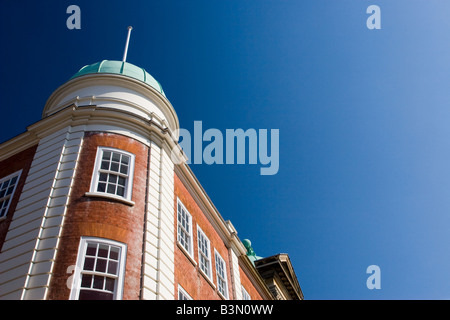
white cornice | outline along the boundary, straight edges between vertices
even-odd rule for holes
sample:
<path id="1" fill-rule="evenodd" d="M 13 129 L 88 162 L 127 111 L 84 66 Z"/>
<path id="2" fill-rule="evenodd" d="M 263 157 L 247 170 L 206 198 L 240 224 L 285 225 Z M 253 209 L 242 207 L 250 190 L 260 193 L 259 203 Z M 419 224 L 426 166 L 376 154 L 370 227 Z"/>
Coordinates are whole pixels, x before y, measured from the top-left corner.
<path id="1" fill-rule="evenodd" d="M 151 86 L 140 81 L 126 76 L 113 74 L 90 74 L 72 79 L 62 85 L 54 91 L 47 101 L 42 114 L 43 118 L 47 117 L 58 111 L 63 109 L 72 104 L 77 106 L 85 104 L 92 105 L 100 105 L 102 101 L 105 103 L 112 102 L 135 109 L 140 116 L 145 115 L 149 117 L 155 117 L 156 115 L 142 105 L 140 105 L 131 99 L 122 99 L 115 97 L 107 97 L 109 96 L 97 97 L 94 93 L 87 96 L 80 96 L 75 93 L 88 87 L 95 92 L 95 87 L 106 86 L 114 86 L 128 90 L 128 93 L 135 92 L 136 98 L 143 99 L 149 103 L 154 104 L 164 115 L 165 119 L 160 120 L 166 122 L 171 131 L 175 132 L 179 127 L 179 120 L 173 107 L 167 98 Z"/>
<path id="2" fill-rule="evenodd" d="M 237 236 L 237 231 L 229 220 L 225 221 L 200 183 L 191 169 L 186 163 L 175 165 L 175 172 L 200 208 L 209 221 L 213 226 L 228 248 L 230 248 L 235 252 L 237 256 L 246 255 L 246 250 L 244 246 Z"/>
<path id="3" fill-rule="evenodd" d="M 181 163 L 187 160 L 171 131 L 159 124 L 159 121 L 149 120 L 140 117 L 135 114 L 118 109 L 98 108 L 94 105 L 84 106 L 78 106 L 72 105 L 66 107 L 39 121 L 29 126 L 26 132 L 5 142 L 0 145 L 0 161 L 6 159 L 11 156 L 32 146 L 38 144 L 40 139 L 66 127 L 85 126 L 85 131 L 102 131 L 120 134 L 133 138 L 147 145 L 157 138 L 165 149 L 169 151 L 176 150 L 172 155 L 177 163 Z"/>
<path id="4" fill-rule="evenodd" d="M 33 132 L 27 131 L 11 139 L 0 144 L 0 162 L 6 159 L 33 146 L 38 144 L 40 138 Z"/>
<path id="5" fill-rule="evenodd" d="M 243 255 L 239 257 L 239 266 L 243 269 L 244 273 L 248 276 L 253 283 L 257 283 L 260 285 L 256 288 L 261 295 L 264 300 L 272 300 L 274 299 L 273 295 L 268 288 L 266 283 L 257 270 L 251 261 L 246 255 Z"/>

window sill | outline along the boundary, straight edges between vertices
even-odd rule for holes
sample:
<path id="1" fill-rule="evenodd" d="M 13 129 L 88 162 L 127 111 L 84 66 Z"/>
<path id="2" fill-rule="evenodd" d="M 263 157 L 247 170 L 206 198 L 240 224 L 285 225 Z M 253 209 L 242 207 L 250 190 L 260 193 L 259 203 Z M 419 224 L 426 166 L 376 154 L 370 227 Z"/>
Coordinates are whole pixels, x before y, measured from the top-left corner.
<path id="1" fill-rule="evenodd" d="M 116 200 L 114 201 L 120 202 L 126 204 L 130 206 L 134 206 L 135 204 L 135 202 L 130 200 L 128 200 L 122 197 L 116 196 L 111 194 L 95 192 L 87 192 L 84 194 L 86 197 L 90 197 L 105 198 L 111 200 Z"/>
<path id="2" fill-rule="evenodd" d="M 228 298 L 223 295 L 220 291 L 217 291 L 217 292 L 219 296 L 220 297 L 224 300 L 228 300 Z"/>
<path id="3" fill-rule="evenodd" d="M 177 245 L 184 254 L 194 266 L 197 266 L 197 264 L 193 257 L 191 257 L 191 256 L 187 250 L 177 241 Z"/>
<path id="4" fill-rule="evenodd" d="M 199 272 L 207 281 L 214 290 L 216 289 L 216 287 L 212 280 L 212 279 L 209 278 L 201 268 L 198 268 Z"/>

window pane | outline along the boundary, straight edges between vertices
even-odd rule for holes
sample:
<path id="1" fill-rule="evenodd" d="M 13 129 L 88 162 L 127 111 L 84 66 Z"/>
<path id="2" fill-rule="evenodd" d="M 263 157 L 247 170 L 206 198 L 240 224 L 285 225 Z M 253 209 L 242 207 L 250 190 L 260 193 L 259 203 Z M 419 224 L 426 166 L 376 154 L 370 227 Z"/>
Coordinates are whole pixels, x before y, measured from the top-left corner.
<path id="1" fill-rule="evenodd" d="M 10 195 L 13 191 L 14 190 L 14 186 L 10 186 L 7 191 L 6 195 Z"/>
<path id="2" fill-rule="evenodd" d="M 108 268 L 108 273 L 111 274 L 115 274 L 113 275 L 117 274 L 117 269 L 118 263 L 115 261 L 109 261 Z"/>
<path id="3" fill-rule="evenodd" d="M 225 271 L 226 266 L 224 261 L 217 253 L 215 257 L 216 265 L 217 283 L 219 292 L 225 296 L 226 297 L 228 297 L 227 292 L 227 287 Z"/>
<path id="4" fill-rule="evenodd" d="M 80 299 L 110 299 L 121 298 L 121 295 L 117 296 L 117 284 L 123 280 L 123 270 L 119 267 L 122 260 L 122 247 L 120 244 L 116 245 L 105 241 L 93 242 L 96 240 L 85 240 L 85 250 L 83 256 L 83 268 L 78 272 L 80 278 L 81 286 L 77 294 Z"/>
<path id="5" fill-rule="evenodd" d="M 119 162 L 120 162 L 120 156 L 122 156 L 118 153 L 116 153 L 114 152 L 112 156 L 112 161 Z"/>
<path id="6" fill-rule="evenodd" d="M 107 191 L 107 193 L 114 194 L 115 194 L 115 185 L 111 184 L 108 184 Z"/>
<path id="7" fill-rule="evenodd" d="M 117 182 L 117 178 L 118 178 L 116 175 L 112 174 L 110 174 L 108 180 L 109 183 L 115 183 Z"/>
<path id="8" fill-rule="evenodd" d="M 103 158 L 101 159 L 106 160 L 108 160 L 109 161 L 111 157 L 111 152 L 109 151 L 104 151 L 103 154 Z"/>
<path id="9" fill-rule="evenodd" d="M 106 266 L 107 260 L 102 259 L 98 259 L 96 265 L 96 267 L 95 271 L 104 273 L 105 271 L 106 273 Z"/>
<path id="10" fill-rule="evenodd" d="M 94 275 L 93 288 L 98 289 L 103 289 L 104 278 L 105 277 L 101 276 Z"/>
<path id="11" fill-rule="evenodd" d="M 124 192 L 125 188 L 119 186 L 117 189 L 117 195 L 120 196 L 124 196 Z"/>
<path id="12" fill-rule="evenodd" d="M 122 164 L 120 168 L 120 172 L 123 174 L 128 174 L 128 166 L 123 164 Z"/>
<path id="13" fill-rule="evenodd" d="M 110 278 L 106 278 L 105 289 L 106 290 L 113 292 L 115 288 L 115 279 Z"/>
<path id="14" fill-rule="evenodd" d="M 93 243 L 89 243 L 87 247 L 86 254 L 86 255 L 95 256 L 96 256 L 97 248 L 97 244 Z"/>
<path id="15" fill-rule="evenodd" d="M 80 300 L 113 300 L 113 293 L 106 292 L 102 292 L 89 290 L 80 290 L 79 299 Z"/>
<path id="16" fill-rule="evenodd" d="M 99 183 L 98 186 L 97 191 L 100 192 L 105 192 L 106 188 L 106 183 Z"/>
<path id="17" fill-rule="evenodd" d="M 103 160 L 101 163 L 101 169 L 105 170 L 109 170 L 109 163 L 110 165 L 109 161 Z"/>
<path id="18" fill-rule="evenodd" d="M 94 270 L 95 258 L 86 257 L 85 260 L 84 267 L 83 265 L 83 270 L 91 271 Z"/>
<path id="19" fill-rule="evenodd" d="M 122 159 L 121 163 L 127 165 L 129 164 L 130 157 L 126 155 L 122 155 Z"/>
<path id="20" fill-rule="evenodd" d="M 83 274 L 82 277 L 81 287 L 90 288 L 91 286 L 92 279 L 92 275 Z"/>
<path id="21" fill-rule="evenodd" d="M 108 256 L 109 246 L 104 244 L 100 244 L 99 247 L 98 255 L 99 257 L 103 257 L 107 258 Z"/>
<path id="22" fill-rule="evenodd" d="M 119 256 L 119 250 L 120 250 L 119 248 L 111 247 L 110 252 L 110 254 L 109 258 L 111 259 L 118 260 Z"/>
<path id="23" fill-rule="evenodd" d="M 125 187 L 126 181 L 126 179 L 122 177 L 119 177 L 118 180 L 118 185 L 123 186 L 121 187 Z"/>
<path id="24" fill-rule="evenodd" d="M 110 171 L 119 172 L 119 163 L 112 162 L 110 167 Z"/>
<path id="25" fill-rule="evenodd" d="M 108 174 L 106 173 L 100 173 L 99 180 L 99 181 L 106 182 L 107 180 Z"/>

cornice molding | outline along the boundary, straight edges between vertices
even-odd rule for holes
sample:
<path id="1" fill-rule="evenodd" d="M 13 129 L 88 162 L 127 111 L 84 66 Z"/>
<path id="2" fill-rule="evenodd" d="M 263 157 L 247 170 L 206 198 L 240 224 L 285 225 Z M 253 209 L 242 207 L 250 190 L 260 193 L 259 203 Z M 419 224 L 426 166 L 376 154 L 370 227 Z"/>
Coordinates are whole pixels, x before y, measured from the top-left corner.
<path id="1" fill-rule="evenodd" d="M 33 146 L 38 144 L 40 139 L 34 132 L 27 131 L 23 133 L 16 136 L 11 139 L 0 144 L 0 161 L 2 161 Z"/>
<path id="2" fill-rule="evenodd" d="M 185 162 L 174 166 L 175 174 L 176 174 L 186 188 L 208 220 L 218 232 L 219 235 L 229 249 L 233 250 L 235 254 L 239 257 L 246 254 L 246 249 L 240 240 L 237 235 L 237 231 L 229 220 L 224 220 L 222 216 L 214 204 L 189 166 Z"/>
<path id="3" fill-rule="evenodd" d="M 255 287 L 262 296 L 264 300 L 275 300 L 275 299 L 272 293 L 268 287 L 265 281 L 255 267 L 251 261 L 246 255 L 242 255 L 242 256 L 238 258 L 239 264 L 239 265 L 250 279 L 253 283 L 257 283 L 260 285 L 257 287 Z M 262 288 L 259 291 L 258 288 Z"/>
<path id="4" fill-rule="evenodd" d="M 142 115 L 144 114 L 150 118 L 155 118 L 157 115 L 130 100 L 110 97 L 97 97 L 94 95 L 82 96 L 74 96 L 70 97 L 71 93 L 74 93 L 79 90 L 86 88 L 92 88 L 98 86 L 117 86 L 133 92 L 139 96 L 155 104 L 160 111 L 165 115 L 166 119 L 157 119 L 161 122 L 169 127 L 171 131 L 175 132 L 179 127 L 179 121 L 176 113 L 173 107 L 167 98 L 151 86 L 138 80 L 126 76 L 114 74 L 90 74 L 69 80 L 54 91 L 48 99 L 46 103 L 42 114 L 42 118 L 47 117 L 73 104 L 76 106 L 85 105 L 98 105 L 102 102 L 115 102 L 120 105 L 129 106 L 133 108 Z"/>
<path id="5" fill-rule="evenodd" d="M 181 149 L 176 139 L 168 128 L 160 125 L 159 121 L 149 120 L 138 116 L 134 113 L 114 108 L 98 108 L 94 105 L 78 106 L 72 104 L 58 111 L 27 127 L 27 131 L 20 135 L 0 144 L 0 161 L 9 157 L 33 145 L 38 144 L 41 139 L 66 127 L 85 126 L 85 131 L 99 131 L 110 132 L 124 135 L 135 139 L 149 146 L 152 141 L 158 140 L 160 145 L 168 152 L 176 163 L 182 163 L 188 161 Z"/>

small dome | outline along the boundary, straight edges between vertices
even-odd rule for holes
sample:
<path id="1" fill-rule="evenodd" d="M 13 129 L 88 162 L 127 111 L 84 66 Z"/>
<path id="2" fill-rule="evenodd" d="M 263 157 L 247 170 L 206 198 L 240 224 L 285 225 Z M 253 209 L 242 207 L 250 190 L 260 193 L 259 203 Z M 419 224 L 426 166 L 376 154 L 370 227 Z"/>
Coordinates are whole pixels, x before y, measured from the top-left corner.
<path id="1" fill-rule="evenodd" d="M 71 79 L 89 74 L 94 74 L 98 73 L 107 74 L 117 74 L 127 76 L 145 83 L 149 85 L 165 96 L 162 88 L 158 81 L 157 81 L 147 72 L 144 69 L 127 62 L 106 60 L 89 65 L 87 65 L 80 69 Z"/>
<path id="2" fill-rule="evenodd" d="M 246 249 L 250 249 L 251 247 L 251 241 L 249 239 L 245 239 L 243 240 L 242 241 L 242 242 L 244 246 Z"/>

